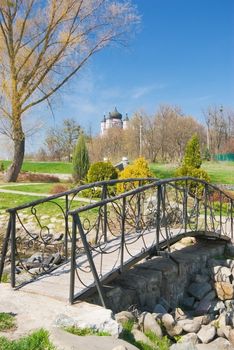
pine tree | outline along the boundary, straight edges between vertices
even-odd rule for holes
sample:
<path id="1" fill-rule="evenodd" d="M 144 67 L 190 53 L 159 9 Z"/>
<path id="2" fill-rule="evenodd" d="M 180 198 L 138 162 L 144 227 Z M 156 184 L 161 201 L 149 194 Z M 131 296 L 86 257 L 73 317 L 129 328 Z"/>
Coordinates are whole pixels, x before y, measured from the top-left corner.
<path id="1" fill-rule="evenodd" d="M 81 182 L 79 181 L 84 180 L 87 174 L 89 167 L 89 157 L 84 135 L 81 133 L 78 139 L 73 155 L 73 177 L 76 182 Z"/>
<path id="2" fill-rule="evenodd" d="M 192 136 L 192 137 L 188 142 L 185 149 L 185 154 L 183 160 L 183 166 L 185 166 L 198 169 L 201 167 L 202 162 L 200 148 L 200 143 L 197 134 L 196 134 Z"/>

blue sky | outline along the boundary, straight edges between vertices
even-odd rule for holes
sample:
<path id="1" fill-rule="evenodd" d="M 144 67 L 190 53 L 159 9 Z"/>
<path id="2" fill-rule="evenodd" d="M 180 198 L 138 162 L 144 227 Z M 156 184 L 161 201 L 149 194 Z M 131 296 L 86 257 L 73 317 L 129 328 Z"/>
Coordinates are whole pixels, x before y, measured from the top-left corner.
<path id="1" fill-rule="evenodd" d="M 223 105 L 230 108 L 234 108 L 234 0 L 133 0 L 142 18 L 140 29 L 127 48 L 115 47 L 109 48 L 95 55 L 78 77 L 70 83 L 63 93 L 55 99 L 54 117 L 42 106 L 33 112 L 45 121 L 43 129 L 58 124 L 65 118 L 73 118 L 87 129 L 91 127 L 94 134 L 99 132 L 99 127 L 102 117 L 116 106 L 122 114 L 128 113 L 130 117 L 135 111 L 144 110 L 148 113 L 154 113 L 160 104 L 166 103 L 180 106 L 184 112 L 202 121 L 203 117 L 202 110 L 211 105 Z M 30 144 L 37 148 L 42 145 L 42 137 L 34 137 Z"/>

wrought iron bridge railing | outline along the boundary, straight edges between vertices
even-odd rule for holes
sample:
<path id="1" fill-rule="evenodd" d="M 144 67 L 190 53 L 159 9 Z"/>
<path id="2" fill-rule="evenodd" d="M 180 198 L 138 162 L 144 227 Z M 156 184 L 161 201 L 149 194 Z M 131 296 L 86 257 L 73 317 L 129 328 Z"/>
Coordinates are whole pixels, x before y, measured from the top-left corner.
<path id="1" fill-rule="evenodd" d="M 19 287 L 43 274 L 48 273 L 67 261 L 70 257 L 71 253 L 71 236 L 72 218 L 67 213 L 73 209 L 108 198 L 113 197 L 117 194 L 117 186 L 121 186 L 122 190 L 128 189 L 132 186 L 140 186 L 146 182 L 150 182 L 155 181 L 155 178 L 146 179 L 142 178 L 140 179 L 133 179 L 102 181 L 85 185 L 54 195 L 6 210 L 9 214 L 9 219 L 5 237 L 3 238 L 0 260 L 0 281 L 2 280 L 5 264 L 5 270 L 10 277 L 12 287 Z"/>
<path id="2" fill-rule="evenodd" d="M 6 235 L 2 250 L 2 256 L 0 270 L 0 277 L 2 276 L 4 261 L 9 259 L 11 266 L 11 287 L 19 287 L 41 275 L 49 272 L 53 276 L 55 268 L 62 273 L 63 265 L 69 266 L 70 280 L 70 302 L 74 303 L 77 299 L 86 297 L 97 290 L 103 305 L 105 305 L 105 296 L 103 285 L 146 256 L 157 255 L 160 250 L 166 249 L 170 252 L 170 245 L 184 236 L 203 236 L 209 238 L 233 239 L 233 199 L 227 194 L 218 188 L 202 180 L 187 177 L 159 180 L 154 178 L 146 179 L 129 179 L 125 181 L 114 180 L 100 182 L 88 185 L 19 207 L 8 210 L 10 217 Z M 60 228 L 53 232 L 49 223 L 47 212 L 54 213 L 55 223 Z M 30 211 L 31 223 L 24 223 L 26 212 Z M 57 208 L 54 212 L 50 210 L 49 205 Z M 32 230 L 32 219 L 36 223 Z"/>

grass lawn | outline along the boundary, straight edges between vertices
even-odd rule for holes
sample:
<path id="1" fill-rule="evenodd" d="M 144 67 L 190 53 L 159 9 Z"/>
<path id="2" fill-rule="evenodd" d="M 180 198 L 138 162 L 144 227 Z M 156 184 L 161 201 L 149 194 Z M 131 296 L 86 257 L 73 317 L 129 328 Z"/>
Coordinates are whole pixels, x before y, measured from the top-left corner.
<path id="1" fill-rule="evenodd" d="M 34 332 L 30 335 L 23 337 L 18 340 L 15 340 L 11 341 L 4 337 L 0 337 L 0 350 L 54 350 L 56 349 L 50 341 L 49 338 L 49 333 L 45 330 L 42 329 L 35 332 Z"/>
<path id="2" fill-rule="evenodd" d="M 21 185 L 7 185 L 1 186 L 1 189 L 13 190 L 25 192 L 40 193 L 50 194 L 53 187 L 58 185 L 58 183 L 51 183 L 35 184 L 31 183 L 33 184 Z M 59 183 L 59 185 L 62 185 L 62 183 Z M 67 184 L 64 185 L 67 186 Z"/>
<path id="3" fill-rule="evenodd" d="M 229 184 L 234 185 L 234 162 L 205 162 L 202 164 L 202 168 L 207 171 L 211 179 L 211 182 L 215 184 Z M 152 163 L 151 165 L 150 163 L 150 168 L 153 173 L 155 177 L 162 178 L 164 178 L 173 177 L 176 166 L 172 164 L 164 164 Z"/>
<path id="4" fill-rule="evenodd" d="M 213 183 L 222 184 L 230 184 L 234 185 L 234 162 L 205 162 L 202 166 L 203 169 L 207 171 L 211 179 L 212 184 Z"/>
<path id="5" fill-rule="evenodd" d="M 71 174 L 72 172 L 72 163 L 58 162 L 37 162 L 25 161 L 23 164 L 22 170 L 25 171 L 35 172 L 39 173 L 43 173 L 56 174 L 56 173 L 61 174 Z M 2 160 L 4 161 L 0 161 L 4 164 L 5 169 L 10 165 L 11 161 Z"/>
<path id="6" fill-rule="evenodd" d="M 15 328 L 16 324 L 15 326 L 15 320 L 14 316 L 8 313 L 0 313 L 0 331 L 5 331 L 9 330 L 13 328 Z"/>
<path id="7" fill-rule="evenodd" d="M 44 197 L 40 197 L 25 195 L 19 195 L 8 193 L 1 193 L 0 196 L 1 196 L 0 205 L 0 209 L 2 210 L 15 207 L 23 204 L 37 200 Z"/>

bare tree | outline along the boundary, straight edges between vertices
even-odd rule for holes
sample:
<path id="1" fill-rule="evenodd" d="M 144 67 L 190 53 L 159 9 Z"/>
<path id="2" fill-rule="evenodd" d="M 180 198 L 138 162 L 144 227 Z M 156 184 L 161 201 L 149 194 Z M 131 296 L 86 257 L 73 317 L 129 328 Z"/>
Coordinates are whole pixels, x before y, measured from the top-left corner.
<path id="1" fill-rule="evenodd" d="M 81 129 L 80 125 L 73 119 L 64 119 L 62 125 L 59 127 L 50 128 L 45 139 L 45 145 L 48 152 L 47 152 L 50 157 L 55 160 L 61 160 L 64 156 L 67 161 L 71 162 L 71 154 L 72 154 L 80 133 Z"/>
<path id="2" fill-rule="evenodd" d="M 140 20 L 130 0 L 34 0 L 1 0 L 0 7 L 0 74 L 1 118 L 10 122 L 11 136 L 14 142 L 14 152 L 13 161 L 7 172 L 6 181 L 16 181 L 18 175 L 22 165 L 25 149 L 25 134 L 22 124 L 22 116 L 32 108 L 45 101 L 50 102 L 50 97 L 72 78 L 93 55 L 111 42 L 122 41 L 126 38 L 126 33 L 130 33 L 131 27 Z"/>
<path id="3" fill-rule="evenodd" d="M 224 149 L 227 144 L 229 139 L 231 139 L 232 135 L 232 122 L 233 114 L 229 113 L 221 106 L 220 107 L 214 106 L 210 106 L 204 111 L 204 115 L 207 128 L 207 147 L 211 153 L 215 154 L 219 153 Z"/>

